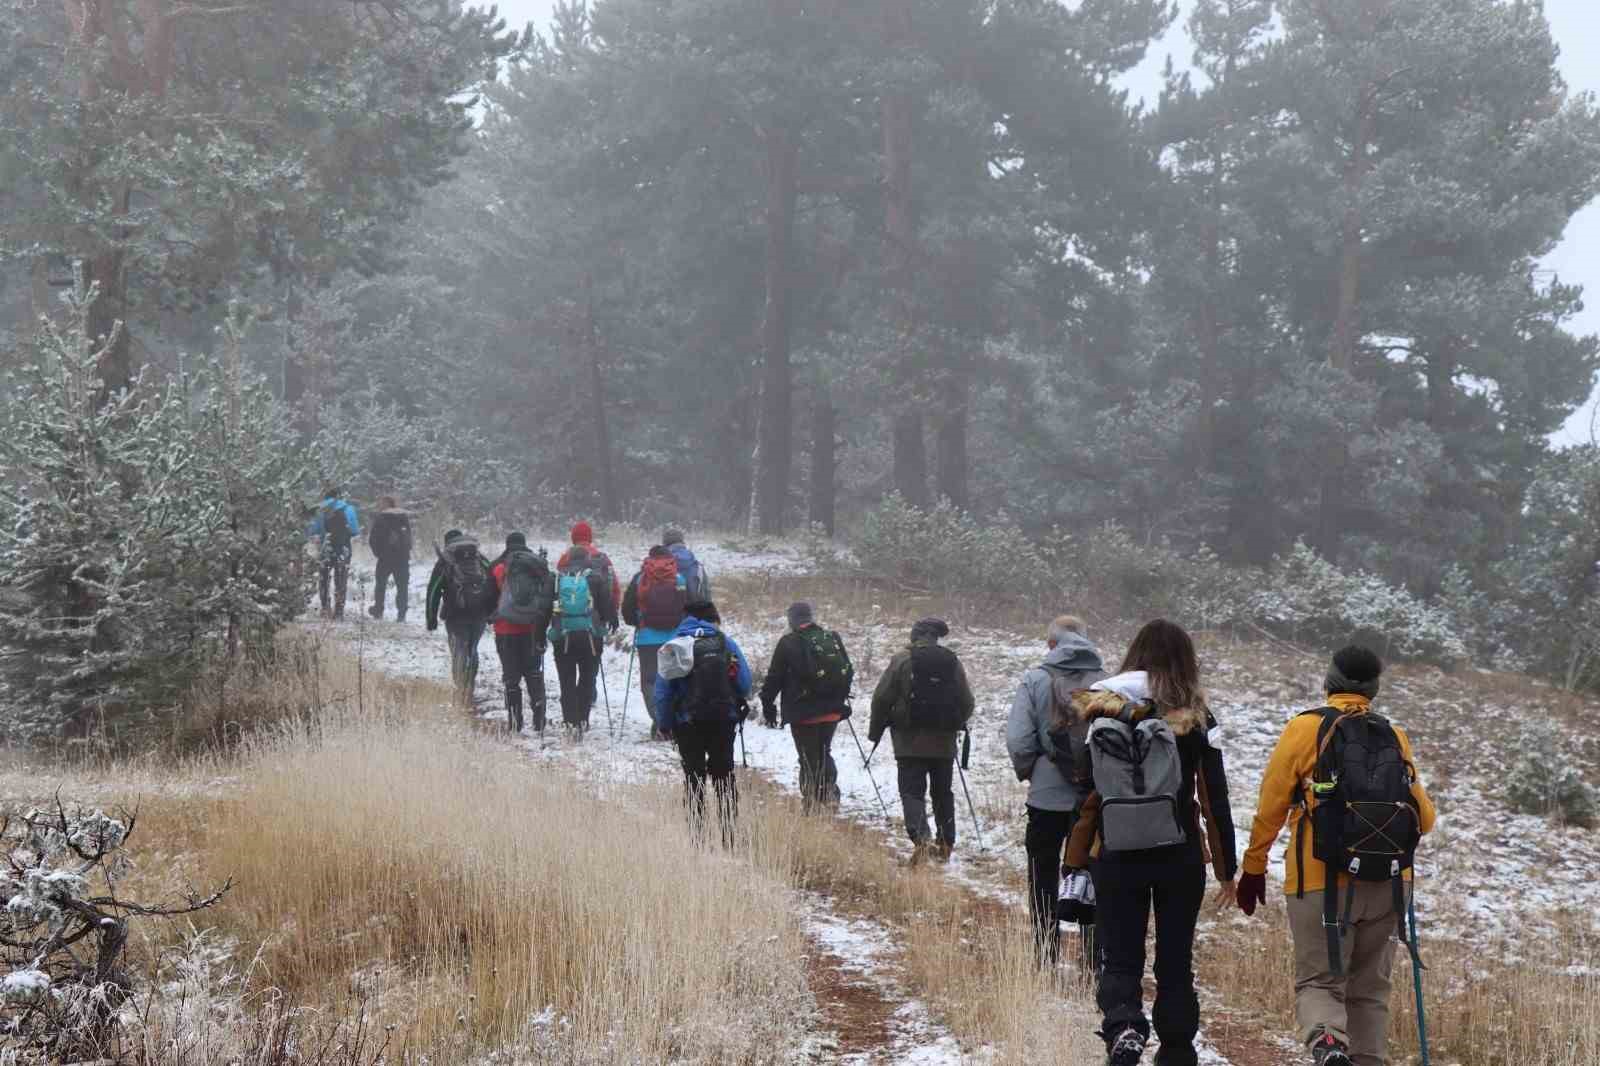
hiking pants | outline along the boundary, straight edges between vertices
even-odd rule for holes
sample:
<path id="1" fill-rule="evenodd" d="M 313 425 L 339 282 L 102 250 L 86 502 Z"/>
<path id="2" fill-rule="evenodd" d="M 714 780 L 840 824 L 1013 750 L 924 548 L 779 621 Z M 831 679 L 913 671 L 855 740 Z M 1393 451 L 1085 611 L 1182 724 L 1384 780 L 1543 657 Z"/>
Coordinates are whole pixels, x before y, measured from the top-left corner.
<path id="1" fill-rule="evenodd" d="M 388 582 L 392 578 L 395 585 L 394 601 L 398 620 L 404 622 L 407 611 L 410 573 L 409 566 L 409 558 L 399 558 L 387 559 L 380 557 L 375 568 L 374 617 L 381 617 L 384 610 Z"/>
<path id="2" fill-rule="evenodd" d="M 564 722 L 570 726 L 588 726 L 596 696 L 596 681 L 601 662 L 603 648 L 597 635 L 579 632 L 560 638 L 554 643 L 554 656 L 560 689 L 561 706 Z"/>
<path id="3" fill-rule="evenodd" d="M 1027 857 L 1029 881 L 1029 902 L 1039 957 L 1045 965 L 1053 967 L 1059 958 L 1060 927 L 1057 915 L 1063 847 L 1078 818 L 1077 812 L 1049 810 L 1028 806 L 1024 844 Z M 1085 962 L 1090 962 L 1091 925 L 1079 924 L 1080 941 Z"/>
<path id="4" fill-rule="evenodd" d="M 1356 1066 L 1384 1066 L 1387 1043 L 1391 974 L 1397 945 L 1394 939 L 1398 927 L 1391 882 L 1356 882 L 1349 924 L 1340 940 L 1344 977 L 1332 975 L 1324 921 L 1324 892 L 1307 890 L 1303 898 L 1287 897 L 1287 910 L 1295 953 L 1296 1017 L 1299 1038 L 1306 1044 L 1326 1033 L 1346 1044 Z M 1339 914 L 1344 912 L 1345 888 L 1339 887 Z"/>
<path id="5" fill-rule="evenodd" d="M 342 618 L 346 601 L 349 567 L 351 560 L 351 547 L 350 543 L 336 544 L 329 538 L 324 537 L 320 549 L 319 564 L 319 605 L 324 612 L 330 611 L 330 582 L 333 594 L 332 613 L 334 618 Z"/>
<path id="6" fill-rule="evenodd" d="M 1098 1004 L 1103 1016 L 1102 1035 L 1109 1046 L 1121 1031 L 1132 1026 L 1148 1039 L 1152 1028 L 1144 1013 L 1142 993 L 1147 929 L 1152 909 L 1155 917 L 1155 974 L 1154 1030 L 1161 1043 L 1156 1066 L 1196 1066 L 1198 1059 L 1193 1043 L 1199 1029 L 1199 1005 L 1193 973 L 1193 941 L 1206 887 L 1206 867 L 1200 863 L 1145 863 L 1100 860 L 1092 867 L 1098 907 L 1095 940 L 1098 976 Z"/>
<path id="7" fill-rule="evenodd" d="M 736 722 L 678 726 L 673 732 L 685 775 L 685 802 L 692 830 L 697 840 L 703 840 L 705 833 L 705 788 L 707 777 L 711 780 L 716 797 L 723 846 L 733 847 L 738 804 L 737 788 L 734 773 L 734 748 L 738 727 Z"/>
<path id="8" fill-rule="evenodd" d="M 791 724 L 789 728 L 797 752 L 799 764 L 799 782 L 803 808 L 808 813 L 838 804 L 837 768 L 831 753 L 831 747 L 839 722 L 832 722 Z"/>
<path id="9" fill-rule="evenodd" d="M 956 840 L 955 798 L 953 792 L 954 760 L 946 758 L 902 757 L 897 759 L 898 784 L 907 835 L 915 845 L 930 841 L 926 802 L 931 785 L 931 798 L 938 843 L 954 847 Z"/>
<path id="10" fill-rule="evenodd" d="M 471 700 L 479 665 L 478 646 L 486 627 L 486 622 L 467 622 L 445 621 L 445 625 L 451 657 L 452 682 L 463 699 Z"/>
<path id="11" fill-rule="evenodd" d="M 658 670 L 659 645 L 636 645 L 638 664 L 638 676 L 648 718 L 652 725 L 652 733 L 654 733 L 655 707 L 654 688 Z"/>
<path id="12" fill-rule="evenodd" d="M 545 727 L 546 701 L 543 672 L 544 644 L 535 633 L 497 634 L 495 638 L 496 649 L 500 659 L 509 730 L 519 734 L 524 726 L 522 687 L 526 684 L 533 729 L 542 733 Z"/>

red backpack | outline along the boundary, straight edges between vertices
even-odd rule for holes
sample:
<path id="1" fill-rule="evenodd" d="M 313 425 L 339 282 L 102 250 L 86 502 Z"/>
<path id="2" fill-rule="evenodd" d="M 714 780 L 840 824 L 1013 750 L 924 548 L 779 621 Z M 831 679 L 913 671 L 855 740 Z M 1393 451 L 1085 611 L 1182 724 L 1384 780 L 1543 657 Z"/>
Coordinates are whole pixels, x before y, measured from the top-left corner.
<path id="1" fill-rule="evenodd" d="M 646 558 L 642 567 L 638 593 L 639 624 L 645 628 L 670 631 L 675 630 L 682 619 L 686 596 L 678 581 L 677 560 L 672 556 Z"/>

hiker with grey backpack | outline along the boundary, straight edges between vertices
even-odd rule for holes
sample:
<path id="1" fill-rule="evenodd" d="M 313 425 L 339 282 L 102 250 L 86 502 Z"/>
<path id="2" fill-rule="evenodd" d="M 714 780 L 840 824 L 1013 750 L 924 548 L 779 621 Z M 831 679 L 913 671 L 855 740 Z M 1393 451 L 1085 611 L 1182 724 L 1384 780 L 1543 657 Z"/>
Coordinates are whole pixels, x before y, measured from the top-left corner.
<path id="1" fill-rule="evenodd" d="M 505 552 L 490 569 L 498 599 L 493 621 L 496 649 L 501 663 L 508 727 L 513 734 L 520 734 L 525 726 L 523 692 L 525 686 L 533 730 L 542 736 L 546 719 L 546 697 L 543 669 L 546 633 L 555 608 L 556 582 L 543 551 L 532 552 L 523 533 L 514 531 L 507 536 Z"/>
<path id="2" fill-rule="evenodd" d="M 831 748 L 839 723 L 852 715 L 849 703 L 854 670 L 840 635 L 817 624 L 811 604 L 797 601 L 786 612 L 789 629 L 777 643 L 760 691 L 764 725 L 777 729 L 781 702 L 782 724 L 789 728 L 797 752 L 803 812 L 807 814 L 836 809 L 840 798 L 837 769 Z"/>
<path id="3" fill-rule="evenodd" d="M 1266 900 L 1266 871 L 1271 850 L 1287 820 L 1291 835 L 1284 880 L 1294 953 L 1298 1035 L 1316 1066 L 1383 1066 L 1386 1060 L 1391 975 L 1397 941 L 1410 952 L 1420 1006 L 1421 990 L 1411 878 L 1416 847 L 1435 822 L 1436 810 L 1419 777 L 1407 733 L 1373 711 L 1383 669 L 1379 656 L 1363 646 L 1349 645 L 1334 655 L 1325 680 L 1326 705 L 1293 717 L 1280 738 L 1266 766 L 1238 895 L 1239 908 L 1249 916 Z M 1421 1027 L 1423 1055 L 1427 1060 L 1426 1029 Z"/>
<path id="4" fill-rule="evenodd" d="M 1090 861 L 1096 899 L 1095 948 L 1099 1005 L 1108 1066 L 1138 1066 L 1153 1032 L 1158 1039 L 1157 1066 L 1196 1066 L 1199 1007 L 1193 968 L 1193 942 L 1206 891 L 1206 852 L 1221 886 L 1215 899 L 1219 907 L 1233 902 L 1236 867 L 1235 836 L 1217 727 L 1199 684 L 1199 669 L 1192 640 L 1180 626 L 1160 619 L 1143 626 L 1130 646 L 1119 672 L 1072 696 L 1076 716 L 1090 726 L 1078 774 L 1093 787 L 1074 830 L 1068 861 Z M 1154 913 L 1156 993 L 1151 1018 L 1143 1007 L 1146 934 Z"/>
<path id="5" fill-rule="evenodd" d="M 496 605 L 496 591 L 487 563 L 480 550 L 478 541 L 457 529 L 446 531 L 443 548 L 435 546 L 437 560 L 430 576 L 425 604 L 426 630 L 432 634 L 442 621 L 445 627 L 450 651 L 452 681 L 459 699 L 466 703 L 471 702 L 479 666 L 479 644 Z"/>

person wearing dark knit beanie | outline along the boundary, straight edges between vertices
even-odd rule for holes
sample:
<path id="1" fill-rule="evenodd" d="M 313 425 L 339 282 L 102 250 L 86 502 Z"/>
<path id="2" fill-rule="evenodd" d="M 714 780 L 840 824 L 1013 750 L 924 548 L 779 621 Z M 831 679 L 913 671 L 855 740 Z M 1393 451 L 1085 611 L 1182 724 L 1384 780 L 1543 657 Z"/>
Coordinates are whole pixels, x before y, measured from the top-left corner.
<path id="1" fill-rule="evenodd" d="M 1318 856 L 1317 826 L 1302 801 L 1304 782 L 1318 780 L 1324 727 L 1371 715 L 1384 667 L 1378 655 L 1364 645 L 1349 644 L 1334 654 L 1325 675 L 1326 707 L 1295 716 L 1281 735 L 1264 772 L 1250 844 L 1245 855 L 1237 896 L 1239 908 L 1248 916 L 1266 900 L 1266 871 L 1272 847 L 1287 821 L 1293 842 L 1286 855 L 1284 880 L 1294 955 L 1298 1034 L 1315 1066 L 1381 1066 L 1386 1060 L 1390 978 L 1396 942 L 1395 885 L 1391 880 L 1358 880 L 1340 871 L 1332 873 Z M 1432 830 L 1436 809 L 1415 770 L 1415 759 L 1405 730 L 1372 715 L 1361 735 L 1380 743 L 1391 728 L 1400 758 L 1412 769 L 1410 798 L 1421 834 Z M 1341 911 L 1338 967 L 1331 958 L 1326 915 Z"/>

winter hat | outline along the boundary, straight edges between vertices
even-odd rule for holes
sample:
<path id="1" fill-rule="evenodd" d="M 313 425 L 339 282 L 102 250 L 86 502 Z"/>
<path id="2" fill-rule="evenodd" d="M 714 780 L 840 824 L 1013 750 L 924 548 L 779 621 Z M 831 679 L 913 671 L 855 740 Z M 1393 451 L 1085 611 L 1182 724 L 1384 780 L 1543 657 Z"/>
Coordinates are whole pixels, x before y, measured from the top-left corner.
<path id="1" fill-rule="evenodd" d="M 444 543 L 448 545 L 462 538 L 464 534 L 460 529 L 450 529 L 444 535 Z"/>
<path id="2" fill-rule="evenodd" d="M 527 549 L 527 542 L 526 535 L 521 532 L 512 532 L 507 535 L 506 542 L 506 548 L 507 552 Z"/>
<path id="3" fill-rule="evenodd" d="M 685 543 L 685 534 L 680 530 L 669 526 L 663 533 L 662 542 L 664 546 L 670 547 L 674 545 L 680 545 Z"/>
<path id="4" fill-rule="evenodd" d="M 687 604 L 684 609 L 684 614 L 714 625 L 721 625 L 720 615 L 713 601 L 705 600 Z"/>
<path id="5" fill-rule="evenodd" d="M 929 617 L 921 620 L 914 624 L 911 630 L 910 639 L 912 643 L 934 642 L 949 634 L 949 627 L 942 619 Z"/>
<path id="6" fill-rule="evenodd" d="M 664 558 L 671 555 L 670 551 L 664 545 L 656 545 L 649 548 L 648 557 L 653 558 Z"/>
<path id="7" fill-rule="evenodd" d="M 788 624 L 791 629 L 797 630 L 803 626 L 814 622 L 814 611 L 811 604 L 804 602 L 794 602 L 787 610 L 786 615 Z"/>
<path id="8" fill-rule="evenodd" d="M 579 520 L 571 527 L 570 536 L 571 542 L 576 545 L 587 545 L 593 543 L 593 533 L 592 526 L 586 520 Z"/>
<path id="9" fill-rule="evenodd" d="M 1353 644 L 1345 647 L 1335 653 L 1325 680 L 1325 688 L 1328 695 L 1343 694 L 1353 694 L 1372 699 L 1377 697 L 1383 666 L 1378 656 L 1368 648 Z"/>

